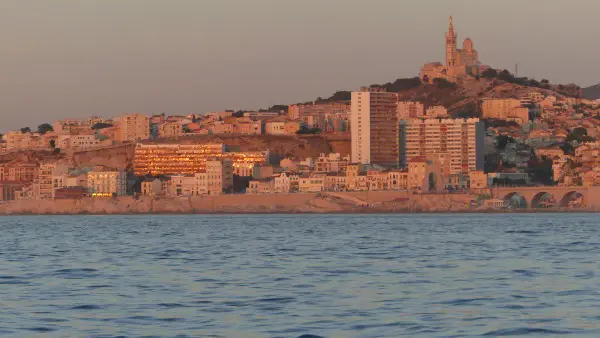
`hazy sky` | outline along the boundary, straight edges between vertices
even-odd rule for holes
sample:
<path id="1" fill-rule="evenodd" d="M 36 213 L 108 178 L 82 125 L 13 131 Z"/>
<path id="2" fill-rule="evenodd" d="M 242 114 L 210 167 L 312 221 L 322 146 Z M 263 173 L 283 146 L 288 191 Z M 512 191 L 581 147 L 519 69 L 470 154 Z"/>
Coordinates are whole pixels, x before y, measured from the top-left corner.
<path id="1" fill-rule="evenodd" d="M 442 61 L 444 57 L 444 35 L 448 25 L 448 15 L 453 15 L 460 42 L 466 37 L 471 37 L 483 63 L 512 70 L 518 61 L 520 75 L 564 83 L 572 82 L 585 86 L 600 82 L 598 66 L 600 1 L 589 0 L 301 0 L 0 0 L 0 68 L 1 132 L 11 128 L 31 126 L 61 118 L 74 118 L 92 115 L 110 116 L 137 111 L 149 114 L 158 112 L 175 113 L 201 112 L 229 109 L 252 109 L 310 100 L 343 89 L 357 89 L 362 85 L 392 81 L 397 78 L 417 76 L 420 65 L 429 61 Z"/>

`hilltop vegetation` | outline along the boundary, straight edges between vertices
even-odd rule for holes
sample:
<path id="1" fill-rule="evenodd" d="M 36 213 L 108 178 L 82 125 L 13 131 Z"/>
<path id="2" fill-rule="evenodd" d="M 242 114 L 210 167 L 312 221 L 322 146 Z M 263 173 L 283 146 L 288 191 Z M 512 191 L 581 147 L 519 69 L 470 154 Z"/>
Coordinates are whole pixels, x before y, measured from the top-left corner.
<path id="1" fill-rule="evenodd" d="M 442 79 L 437 79 L 431 84 L 423 84 L 418 77 L 410 78 L 402 78 L 383 84 L 371 84 L 370 88 L 383 88 L 390 92 L 398 92 L 400 100 L 409 101 L 421 101 L 427 106 L 441 105 L 447 108 L 454 117 L 476 117 L 481 115 L 479 101 L 486 98 L 518 98 L 532 91 L 541 92 L 548 95 L 575 97 L 580 96 L 580 87 L 573 84 L 566 85 L 550 83 L 546 78 L 539 81 L 525 77 L 517 77 L 506 70 L 499 71 L 488 68 L 481 76 L 467 78 L 460 83 L 455 84 Z M 326 98 L 318 97 L 314 103 L 347 102 L 351 100 L 351 91 L 338 91 Z M 598 90 L 600 96 L 600 84 Z"/>
<path id="2" fill-rule="evenodd" d="M 582 89 L 583 95 L 584 98 L 590 100 L 595 100 L 600 99 L 600 83 L 595 85 L 585 88 Z"/>

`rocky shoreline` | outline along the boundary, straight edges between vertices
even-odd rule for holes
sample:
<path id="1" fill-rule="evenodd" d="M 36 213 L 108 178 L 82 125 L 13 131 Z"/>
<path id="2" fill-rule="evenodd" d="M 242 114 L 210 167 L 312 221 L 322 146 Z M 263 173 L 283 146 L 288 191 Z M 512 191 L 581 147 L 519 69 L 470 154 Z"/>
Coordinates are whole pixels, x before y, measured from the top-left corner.
<path id="1" fill-rule="evenodd" d="M 471 205 L 477 196 L 469 194 L 414 194 L 407 192 L 382 191 L 377 192 L 311 193 L 280 194 L 274 195 L 232 195 L 181 197 L 125 197 L 114 199 L 88 198 L 77 200 L 24 200 L 7 202 L 0 204 L 0 215 L 82 215 L 155 214 L 267 214 L 278 213 L 282 214 L 361 213 L 459 213 L 482 212 L 530 212 L 533 210 L 497 210 L 483 209 Z M 540 210 L 536 209 L 535 212 L 552 212 L 595 211 L 588 209 L 568 209 L 550 208 Z"/>

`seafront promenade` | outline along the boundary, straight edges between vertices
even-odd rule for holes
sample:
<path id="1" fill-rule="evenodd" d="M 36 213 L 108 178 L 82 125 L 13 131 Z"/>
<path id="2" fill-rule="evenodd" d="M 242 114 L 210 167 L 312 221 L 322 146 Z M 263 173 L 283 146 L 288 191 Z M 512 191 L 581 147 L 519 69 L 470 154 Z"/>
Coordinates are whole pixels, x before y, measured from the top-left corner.
<path id="1" fill-rule="evenodd" d="M 271 213 L 347 213 L 370 212 L 449 212 L 468 211 L 474 195 L 468 194 L 413 194 L 406 192 L 380 191 L 376 192 L 312 193 L 253 195 L 236 194 L 230 195 L 181 197 L 155 197 L 87 198 L 75 200 L 21 200 L 0 204 L 0 215 L 21 214 L 138 214 L 153 213 Z"/>
<path id="2" fill-rule="evenodd" d="M 511 211 L 599 211 L 600 207 L 593 202 L 593 198 L 589 198 L 592 202 L 583 208 L 569 208 L 558 205 L 550 208 L 535 208 L 529 205 L 524 208 L 491 209 L 476 203 L 480 195 L 465 193 L 451 193 L 417 194 L 404 191 L 373 191 L 369 192 L 338 192 L 249 195 L 241 194 L 210 196 L 176 197 L 154 197 L 88 198 L 73 200 L 46 200 L 40 201 L 26 200 L 16 201 L 0 204 L 0 215 L 29 214 L 39 215 L 58 214 L 72 215 L 79 214 L 202 214 L 259 213 L 349 213 L 394 212 L 404 213 L 417 212 L 488 212 Z M 501 190 L 492 190 L 492 195 L 523 193 L 518 187 L 508 192 Z M 589 194 L 588 188 L 582 188 L 584 193 Z"/>

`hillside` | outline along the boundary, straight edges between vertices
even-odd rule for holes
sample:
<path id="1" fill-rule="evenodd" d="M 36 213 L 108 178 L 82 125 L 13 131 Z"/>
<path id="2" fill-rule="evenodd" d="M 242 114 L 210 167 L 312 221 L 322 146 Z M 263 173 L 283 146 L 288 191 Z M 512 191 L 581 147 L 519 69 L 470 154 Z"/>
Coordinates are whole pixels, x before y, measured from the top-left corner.
<path id="1" fill-rule="evenodd" d="M 260 151 L 269 150 L 272 163 L 278 163 L 280 159 L 287 157 L 302 159 L 309 157 L 316 158 L 322 153 L 339 153 L 343 156 L 350 155 L 350 140 L 349 135 L 330 136 L 316 135 L 283 136 L 265 135 L 237 136 L 233 135 L 206 135 L 185 137 L 176 140 L 157 140 L 156 143 L 163 143 L 178 142 L 186 144 L 222 143 L 231 151 Z M 24 161 L 28 160 L 37 161 L 41 163 L 58 161 L 62 163 L 68 163 L 77 167 L 86 167 L 98 165 L 127 170 L 133 168 L 134 151 L 135 145 L 131 143 L 126 143 L 102 148 L 77 152 L 70 154 L 65 153 L 57 155 L 47 151 L 14 152 L 0 155 L 0 163 L 5 163 L 11 161 Z"/>
<path id="2" fill-rule="evenodd" d="M 586 88 L 582 88 L 583 98 L 590 100 L 595 100 L 600 99 L 600 83 Z"/>
<path id="3" fill-rule="evenodd" d="M 557 96 L 578 97 L 580 88 L 575 85 L 550 84 L 547 80 L 538 81 L 524 77 L 516 77 L 505 70 L 500 72 L 490 71 L 480 78 L 469 77 L 456 84 L 441 80 L 437 80 L 431 84 L 424 84 L 417 78 L 398 79 L 393 82 L 382 84 L 374 84 L 369 87 L 381 87 L 390 92 L 398 92 L 400 100 L 409 101 L 421 101 L 427 106 L 441 105 L 446 107 L 454 117 L 470 117 L 480 116 L 479 100 L 490 98 L 517 98 L 523 96 L 532 91 Z M 317 98 L 316 103 L 350 101 L 351 91 L 338 91 L 327 98 Z"/>

